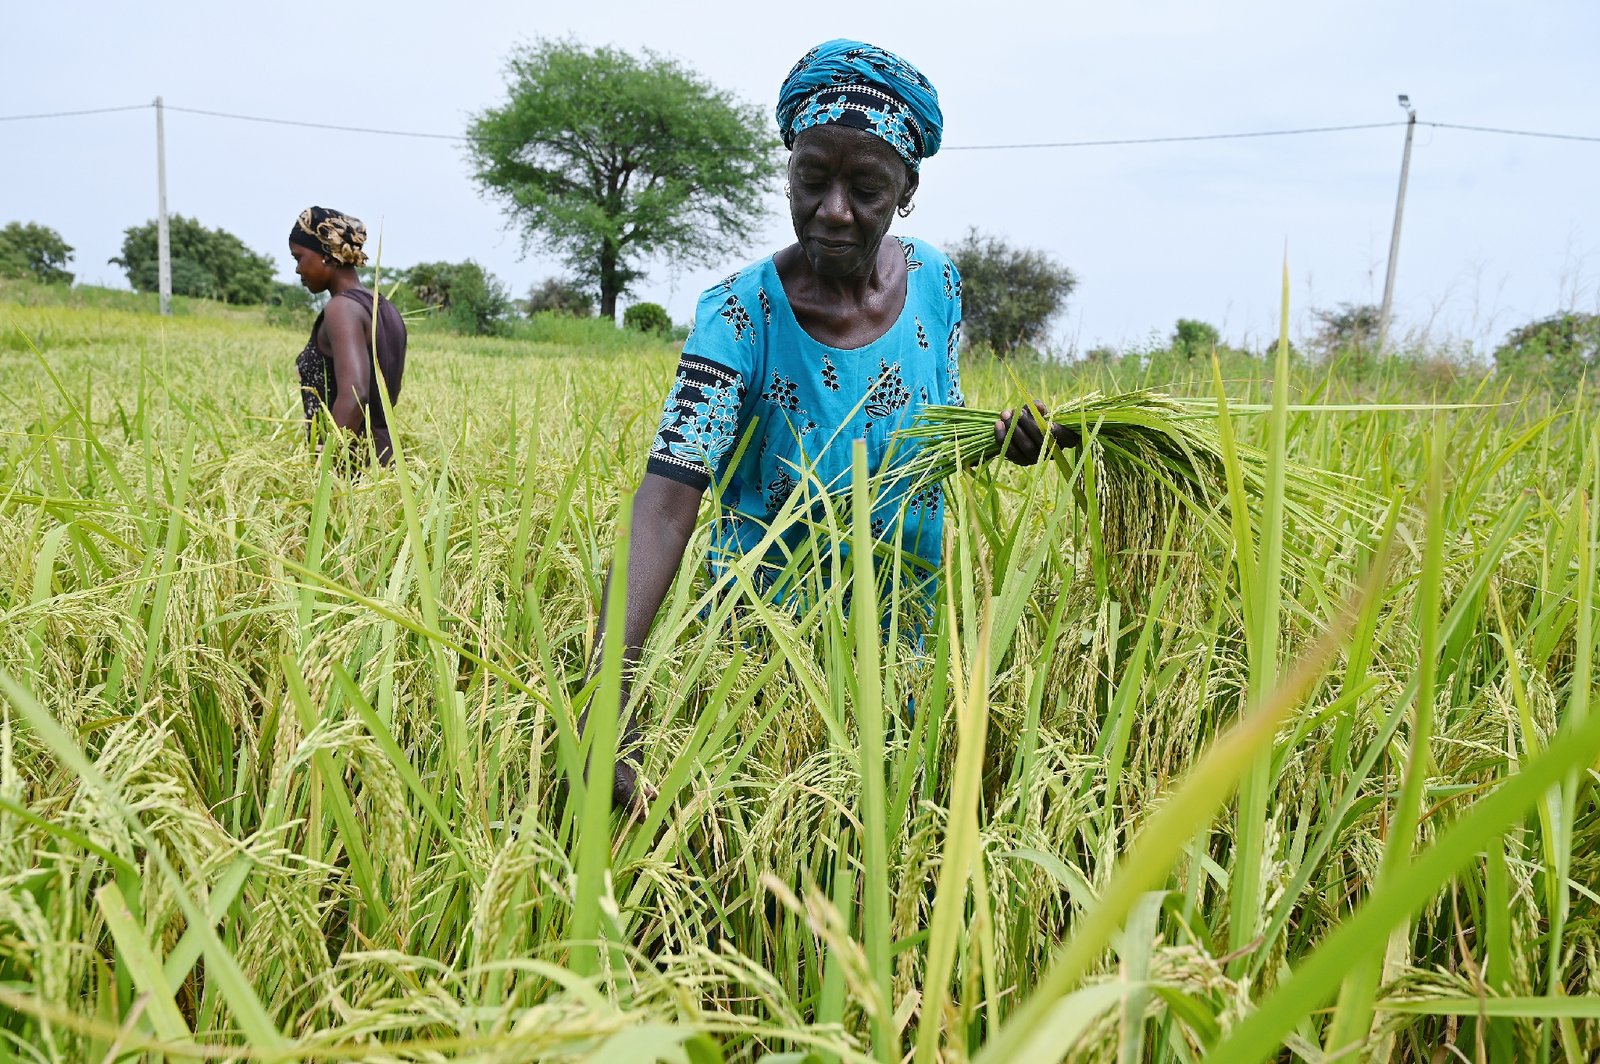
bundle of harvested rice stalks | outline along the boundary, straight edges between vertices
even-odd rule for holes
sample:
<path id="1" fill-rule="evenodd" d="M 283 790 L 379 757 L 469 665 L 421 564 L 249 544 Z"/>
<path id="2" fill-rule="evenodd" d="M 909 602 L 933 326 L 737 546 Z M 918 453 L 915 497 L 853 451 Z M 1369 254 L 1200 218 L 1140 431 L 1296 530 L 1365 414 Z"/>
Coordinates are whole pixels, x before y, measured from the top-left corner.
<path id="1" fill-rule="evenodd" d="M 1103 547 L 1137 569 L 1141 577 L 1151 574 L 1170 520 L 1191 521 L 1226 540 L 1231 535 L 1226 466 L 1217 400 L 1184 398 L 1143 390 L 1114 394 L 1095 392 L 1052 408 L 1045 418 L 1075 430 L 1087 448 Z M 929 406 L 895 438 L 917 449 L 894 472 L 918 485 L 948 478 L 959 470 L 987 463 L 1003 454 L 993 429 L 1002 411 L 968 407 Z M 1284 515 L 1302 534 L 1337 544 L 1347 537 L 1339 526 L 1349 519 L 1371 522 L 1375 505 L 1352 477 L 1287 461 L 1283 469 Z M 1269 454 L 1240 441 L 1235 447 L 1244 494 L 1260 499 L 1266 491 Z M 1263 407 L 1230 408 L 1230 412 L 1260 412 Z"/>

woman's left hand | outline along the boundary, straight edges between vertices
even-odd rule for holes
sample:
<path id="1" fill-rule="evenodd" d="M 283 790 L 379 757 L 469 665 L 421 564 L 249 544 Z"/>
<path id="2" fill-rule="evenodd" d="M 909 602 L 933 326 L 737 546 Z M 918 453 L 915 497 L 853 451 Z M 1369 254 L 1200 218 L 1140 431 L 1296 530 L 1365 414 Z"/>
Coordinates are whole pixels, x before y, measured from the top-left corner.
<path id="1" fill-rule="evenodd" d="M 1017 411 L 1005 410 L 994 426 L 997 446 L 1003 446 L 1006 459 L 1017 464 L 1027 466 L 1036 464 L 1045 451 L 1042 422 L 1048 413 L 1042 403 L 1035 401 L 1028 407 L 1024 407 Z M 1082 441 L 1077 431 L 1065 425 L 1051 423 L 1050 430 L 1054 444 L 1062 449 L 1076 448 Z"/>

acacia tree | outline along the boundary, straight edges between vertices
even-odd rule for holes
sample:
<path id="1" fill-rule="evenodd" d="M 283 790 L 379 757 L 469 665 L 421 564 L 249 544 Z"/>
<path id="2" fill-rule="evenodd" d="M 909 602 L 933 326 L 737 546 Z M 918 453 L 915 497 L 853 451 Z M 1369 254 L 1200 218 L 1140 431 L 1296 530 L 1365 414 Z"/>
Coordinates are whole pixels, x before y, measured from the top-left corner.
<path id="1" fill-rule="evenodd" d="M 1036 345 L 1043 340 L 1049 322 L 1059 313 L 1078 282 L 1071 270 L 1041 251 L 1015 248 L 998 238 L 982 234 L 973 227 L 964 238 L 946 249 L 961 274 L 963 290 L 963 332 L 971 341 L 987 345 L 1003 358 L 1024 344 Z"/>
<path id="2" fill-rule="evenodd" d="M 467 130 L 469 154 L 481 192 L 501 201 L 512 224 L 522 229 L 525 243 L 561 254 L 572 271 L 600 293 L 600 314 L 614 319 L 618 297 L 641 273 L 640 262 L 649 255 L 666 255 L 683 262 L 703 264 L 726 258 L 730 246 L 747 243 L 764 214 L 761 191 L 777 174 L 776 142 L 757 109 L 737 102 L 680 63 L 646 50 L 642 59 L 612 47 L 588 49 L 572 41 L 543 41 L 515 50 L 506 67 L 508 101 L 476 116 Z"/>

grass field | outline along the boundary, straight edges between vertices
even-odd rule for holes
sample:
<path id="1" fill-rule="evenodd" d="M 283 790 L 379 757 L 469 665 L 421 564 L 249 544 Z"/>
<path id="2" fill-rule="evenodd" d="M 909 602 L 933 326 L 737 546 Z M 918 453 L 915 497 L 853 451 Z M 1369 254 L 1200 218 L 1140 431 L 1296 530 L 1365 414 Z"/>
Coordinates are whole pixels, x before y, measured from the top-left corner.
<path id="1" fill-rule="evenodd" d="M 961 475 L 950 492 L 947 606 L 917 652 L 844 612 L 844 578 L 799 617 L 760 602 L 740 577 L 713 589 L 693 546 L 641 666 L 647 775 L 662 792 L 642 823 L 624 824 L 577 769 L 587 755 L 572 731 L 619 512 L 640 474 L 676 352 L 587 330 L 548 344 L 417 335 L 398 412 L 399 467 L 348 481 L 306 453 L 292 364 L 305 335 L 242 311 L 159 319 L 134 306 L 12 298 L 0 318 L 0 1060 L 773 1061 L 1593 1060 L 1600 1052 L 1600 816 L 1594 804 L 1600 716 L 1593 710 L 1600 422 L 1589 398 L 1525 399 L 1388 372 L 1355 393 L 1311 370 L 1228 381 L 1223 438 L 1339 475 L 1365 505 L 1312 536 L 1271 476 L 1208 528 L 1174 522 L 1084 461 Z M 1060 369 L 1024 373 L 1027 388 L 1052 399 L 1149 383 Z M 1017 387 L 991 362 L 963 368 L 970 401 L 1013 404 Z M 1454 410 L 1303 410 L 1295 403 L 1495 402 Z M 597 718 L 594 757 L 609 758 L 615 722 Z M 1212 394 L 1206 366 L 1174 390 Z M 1102 534 L 1129 521 L 1155 521 L 1138 536 Z M 613 653 L 598 682 L 619 682 Z"/>

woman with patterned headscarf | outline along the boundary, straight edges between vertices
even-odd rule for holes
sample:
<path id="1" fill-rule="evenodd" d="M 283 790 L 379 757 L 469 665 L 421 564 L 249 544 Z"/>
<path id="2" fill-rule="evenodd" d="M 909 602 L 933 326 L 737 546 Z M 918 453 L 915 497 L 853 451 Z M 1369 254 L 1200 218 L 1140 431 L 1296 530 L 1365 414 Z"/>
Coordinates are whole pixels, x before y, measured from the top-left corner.
<path id="1" fill-rule="evenodd" d="M 365 264 L 366 231 L 360 220 L 322 207 L 310 207 L 300 214 L 290 233 L 289 246 L 301 283 L 312 293 L 330 292 L 333 296 L 315 322 L 308 342 L 296 360 L 309 435 L 316 437 L 319 412 L 325 410 L 334 425 L 357 436 L 351 453 L 364 450 L 363 438 L 369 436 L 378 461 L 386 465 L 392 459 L 392 444 L 384 408 L 378 390 L 381 380 L 391 407 L 398 401 L 408 339 L 402 317 L 391 303 L 362 286 L 355 268 Z"/>
<path id="2" fill-rule="evenodd" d="M 959 404 L 960 278 L 954 265 L 936 246 L 912 237 L 886 238 L 894 218 L 912 213 L 922 162 L 939 149 L 944 121 L 935 89 L 916 68 L 897 55 L 860 41 L 833 40 L 813 48 L 794 66 L 780 89 L 775 118 L 789 157 L 785 186 L 796 242 L 731 274 L 702 295 L 633 506 L 625 615 L 625 666 L 633 665 L 681 561 L 707 487 L 717 485 L 723 517 L 714 525 L 710 561 L 714 574 L 737 556 L 763 551 L 757 578 L 774 597 L 795 593 L 809 574 L 783 574 L 785 559 L 809 537 L 803 522 L 788 523 L 770 548 L 760 545 L 793 492 L 849 491 L 854 440 L 865 440 L 869 468 L 876 474 L 889 454 L 891 436 L 928 404 Z M 943 497 L 937 484 L 914 493 L 902 481 L 880 489 L 870 522 L 875 538 L 906 560 L 908 600 L 930 592 L 937 577 L 942 543 Z M 996 439 L 1008 442 L 1007 457 L 1025 465 L 1039 460 L 1043 432 L 1029 412 L 996 423 Z M 637 801 L 637 729 L 629 725 L 618 761 L 614 798 L 625 805 Z"/>

